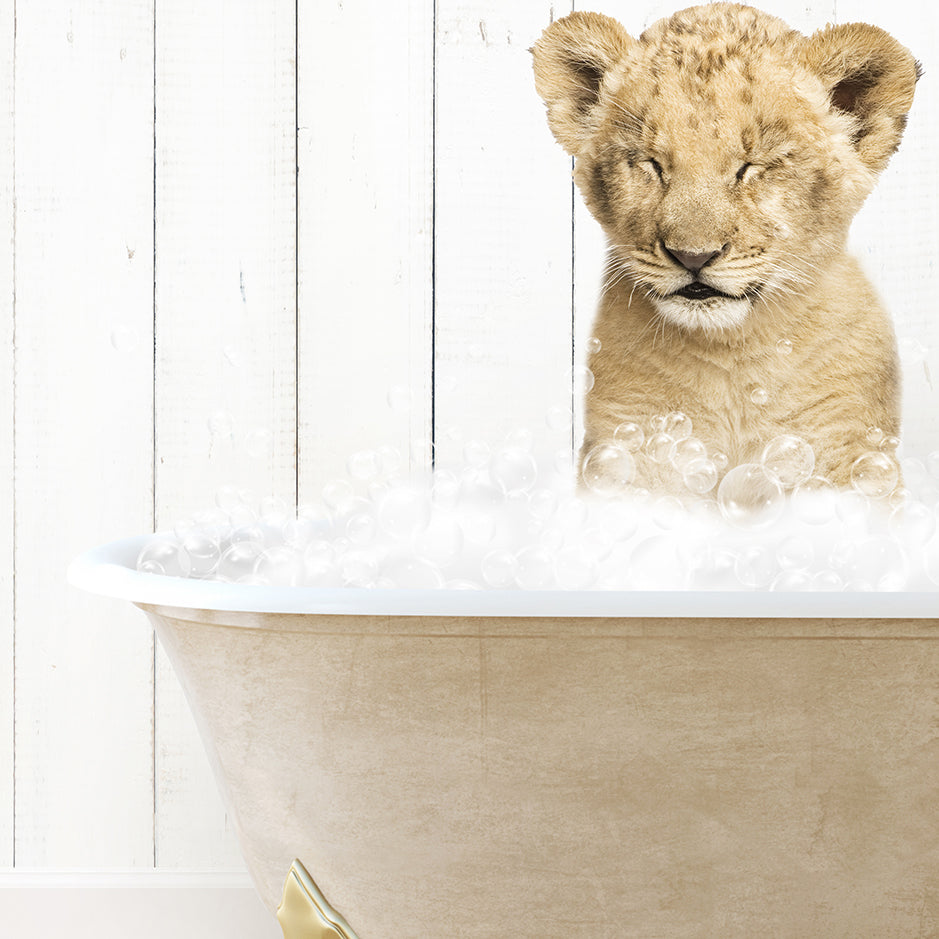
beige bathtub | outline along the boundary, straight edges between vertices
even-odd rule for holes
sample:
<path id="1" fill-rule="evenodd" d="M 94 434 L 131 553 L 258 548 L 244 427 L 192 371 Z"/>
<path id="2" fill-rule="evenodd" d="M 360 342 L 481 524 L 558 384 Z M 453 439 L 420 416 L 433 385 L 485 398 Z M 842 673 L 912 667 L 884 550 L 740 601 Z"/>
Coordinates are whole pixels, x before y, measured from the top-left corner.
<path id="1" fill-rule="evenodd" d="M 108 546 L 75 562 L 73 583 L 137 602 L 148 615 L 181 678 L 235 822 L 248 865 L 264 903 L 276 910 L 293 860 L 299 858 L 337 917 L 334 925 L 284 926 L 288 937 L 390 939 L 781 937 L 928 937 L 939 933 L 939 603 L 929 595 L 560 594 L 279 590 L 177 581 L 132 571 L 139 539 Z"/>

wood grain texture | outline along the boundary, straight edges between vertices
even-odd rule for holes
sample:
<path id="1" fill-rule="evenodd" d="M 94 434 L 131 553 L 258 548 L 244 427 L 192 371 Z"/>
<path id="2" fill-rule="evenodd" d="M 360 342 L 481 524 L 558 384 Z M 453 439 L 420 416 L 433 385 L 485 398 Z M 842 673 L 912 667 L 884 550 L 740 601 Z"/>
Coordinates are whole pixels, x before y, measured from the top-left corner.
<path id="1" fill-rule="evenodd" d="M 317 499 L 324 482 L 346 475 L 346 459 L 353 451 L 392 446 L 417 467 L 430 464 L 431 404 L 433 150 L 433 4 L 415 0 L 402 4 L 313 3 L 300 2 L 298 76 L 300 387 L 299 413 L 301 501 Z"/>
<path id="2" fill-rule="evenodd" d="M 13 832 L 14 698 L 14 503 L 13 494 L 14 432 L 14 169 L 14 0 L 0 0 L 0 866 L 12 866 L 14 858 Z"/>
<path id="3" fill-rule="evenodd" d="M 499 444 L 506 434 L 522 427 L 534 433 L 545 448 L 569 444 L 569 430 L 549 431 L 545 418 L 551 407 L 570 407 L 572 319 L 572 234 L 570 162 L 551 138 L 533 80 L 529 48 L 558 11 L 540 0 L 504 5 L 491 0 L 474 3 L 445 0 L 437 5 L 435 352 L 435 435 L 438 466 L 460 465 L 464 442 L 475 439 Z"/>
<path id="4" fill-rule="evenodd" d="M 884 28 L 921 60 L 925 71 L 918 85 L 903 141 L 852 227 L 852 247 L 878 288 L 895 323 L 904 371 L 902 437 L 906 454 L 922 458 L 939 447 L 939 318 L 936 314 L 937 247 L 939 243 L 939 179 L 936 172 L 935 144 L 939 129 L 939 11 L 935 6 L 904 3 L 885 4 L 862 0 L 838 0 L 838 22 L 869 22 Z"/>
<path id="5" fill-rule="evenodd" d="M 152 639 L 120 604 L 102 602 L 65 586 L 65 564 L 82 549 L 151 524 L 152 460 L 152 10 L 148 3 L 129 5 L 115 1 L 75 6 L 18 4 L 16 14 L 16 320 L 15 361 L 16 864 L 26 867 L 136 867 L 152 865 Z"/>
<path id="6" fill-rule="evenodd" d="M 159 4 L 156 20 L 156 491 L 156 526 L 171 528 L 178 519 L 212 507 L 219 486 L 232 484 L 294 503 L 296 486 L 295 217 L 294 2 L 231 7 L 220 1 L 196 4 L 171 0 Z M 161 652 L 157 659 L 156 734 L 156 860 L 161 867 L 237 867 L 241 864 L 178 682 Z"/>

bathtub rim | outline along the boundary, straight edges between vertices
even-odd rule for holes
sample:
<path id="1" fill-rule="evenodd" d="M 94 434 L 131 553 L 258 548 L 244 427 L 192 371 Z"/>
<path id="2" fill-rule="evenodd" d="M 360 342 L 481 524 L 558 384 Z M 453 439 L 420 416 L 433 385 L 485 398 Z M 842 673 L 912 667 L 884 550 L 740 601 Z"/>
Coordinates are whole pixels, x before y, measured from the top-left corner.
<path id="1" fill-rule="evenodd" d="M 152 606 L 251 613 L 357 615 L 499 617 L 592 617 L 790 618 L 939 619 L 939 592 L 818 592 L 718 591 L 490 590 L 402 589 L 277 587 L 231 584 L 137 572 L 135 565 L 140 550 L 153 533 L 114 540 L 86 551 L 73 560 L 68 569 L 69 583 L 90 593 Z"/>

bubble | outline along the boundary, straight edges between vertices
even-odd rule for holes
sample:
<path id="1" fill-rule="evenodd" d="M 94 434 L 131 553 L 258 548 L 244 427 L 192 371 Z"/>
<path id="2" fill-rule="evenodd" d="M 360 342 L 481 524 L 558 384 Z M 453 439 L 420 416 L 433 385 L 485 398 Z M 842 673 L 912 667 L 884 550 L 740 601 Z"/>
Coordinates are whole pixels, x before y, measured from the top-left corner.
<path id="1" fill-rule="evenodd" d="M 878 499 L 883 498 L 893 491 L 899 481 L 899 470 L 896 460 L 881 451 L 869 451 L 856 459 L 851 467 L 850 473 L 851 483 L 855 490 L 869 498 Z"/>
<path id="2" fill-rule="evenodd" d="M 807 569 L 813 564 L 815 556 L 815 550 L 811 541 L 806 537 L 794 535 L 786 538 L 777 545 L 776 552 L 776 561 L 782 569 Z"/>
<path id="3" fill-rule="evenodd" d="M 794 515 L 800 520 L 809 524 L 822 525 L 835 518 L 837 492 L 836 488 L 827 478 L 820 476 L 811 476 L 795 488 L 791 498 L 791 504 Z"/>
<path id="4" fill-rule="evenodd" d="M 837 572 L 830 570 L 824 570 L 818 572 L 812 577 L 811 586 L 813 590 L 820 591 L 836 592 L 844 589 L 845 585 L 844 581 Z"/>
<path id="5" fill-rule="evenodd" d="M 668 434 L 676 441 L 680 441 L 690 437 L 692 433 L 693 427 L 691 419 L 681 411 L 675 411 L 669 413 L 666 417 L 665 424 L 662 430 Z"/>
<path id="6" fill-rule="evenodd" d="M 878 449 L 885 452 L 895 454 L 900 445 L 900 441 L 898 437 L 894 436 L 885 436 L 878 446 Z"/>
<path id="7" fill-rule="evenodd" d="M 573 421 L 573 413 L 571 409 L 566 407 L 557 406 L 548 409 L 546 413 L 545 422 L 549 429 L 557 431 L 566 431 L 570 429 Z"/>
<path id="8" fill-rule="evenodd" d="M 769 393 L 764 387 L 756 385 L 749 388 L 749 398 L 752 403 L 761 406 L 766 405 L 769 400 Z"/>
<path id="9" fill-rule="evenodd" d="M 652 521 L 660 528 L 667 530 L 673 530 L 681 527 L 686 520 L 686 514 L 683 505 L 680 500 L 672 496 L 659 496 L 652 505 Z"/>
<path id="10" fill-rule="evenodd" d="M 321 491 L 322 499 L 326 506 L 335 511 L 342 513 L 355 497 L 355 491 L 350 482 L 344 479 L 335 479 L 327 482 Z"/>
<path id="11" fill-rule="evenodd" d="M 782 571 L 771 583 L 769 589 L 775 592 L 797 592 L 813 590 L 812 575 L 804 570 L 791 569 Z"/>
<path id="12" fill-rule="evenodd" d="M 564 589 L 580 590 L 590 587 L 596 580 L 599 568 L 599 563 L 582 545 L 570 545 L 557 551 L 554 561 L 554 572 L 558 586 Z"/>
<path id="13" fill-rule="evenodd" d="M 785 498 L 782 488 L 765 474 L 760 464 L 744 463 L 729 471 L 721 482 L 718 491 L 718 501 L 723 518 L 735 526 L 750 529 L 763 528 L 775 522 L 785 509 Z"/>
<path id="14" fill-rule="evenodd" d="M 753 545 L 744 549 L 736 559 L 734 567 L 735 576 L 740 583 L 749 588 L 761 588 L 770 584 L 777 572 L 777 563 L 773 551 L 766 545 Z"/>
<path id="15" fill-rule="evenodd" d="M 375 450 L 365 449 L 354 453 L 347 459 L 347 469 L 350 476 L 354 479 L 367 482 L 375 479 L 381 474 L 382 466 L 380 457 Z"/>
<path id="16" fill-rule="evenodd" d="M 613 496 L 619 494 L 633 482 L 636 469 L 635 461 L 631 453 L 623 447 L 612 444 L 600 444 L 589 451 L 584 460 L 581 475 L 585 486 L 592 492 L 601 496 Z"/>
<path id="17" fill-rule="evenodd" d="M 343 551 L 339 557 L 337 564 L 342 581 L 346 586 L 355 587 L 371 587 L 378 577 L 379 569 L 379 559 L 371 550 L 365 548 Z"/>
<path id="18" fill-rule="evenodd" d="M 383 567 L 382 572 L 383 578 L 388 580 L 388 585 L 403 589 L 437 589 L 442 587 L 444 582 L 443 576 L 436 566 L 424 559 L 404 556 L 390 558 Z"/>
<path id="19" fill-rule="evenodd" d="M 209 431 L 213 436 L 222 437 L 230 437 L 234 429 L 234 418 L 228 411 L 220 410 L 213 413 L 209 418 L 207 424 Z"/>
<path id="20" fill-rule="evenodd" d="M 684 469 L 682 475 L 684 485 L 688 490 L 697 495 L 703 495 L 712 490 L 717 483 L 719 473 L 717 467 L 713 461 L 708 459 L 699 459 L 691 462 Z"/>
<path id="21" fill-rule="evenodd" d="M 586 345 L 587 352 L 591 354 L 597 353 L 601 350 L 602 346 L 601 340 L 596 337 L 592 337 L 587 340 Z"/>
<path id="22" fill-rule="evenodd" d="M 504 589 L 514 585 L 517 565 L 514 553 L 505 549 L 494 549 L 483 557 L 481 563 L 481 572 L 484 582 L 490 587 L 497 589 Z"/>
<path id="23" fill-rule="evenodd" d="M 789 339 L 783 338 L 777 341 L 776 346 L 776 350 L 777 354 L 784 356 L 790 355 L 793 349 L 793 344 Z"/>
<path id="24" fill-rule="evenodd" d="M 283 524 L 283 530 L 284 540 L 287 545 L 302 549 L 312 541 L 321 537 L 320 527 L 315 519 L 305 516 L 288 517 Z"/>
<path id="25" fill-rule="evenodd" d="M 556 513 L 558 502 L 558 496 L 553 490 L 547 489 L 537 489 L 532 492 L 529 504 L 529 510 L 533 518 L 542 523 L 550 519 Z"/>
<path id="26" fill-rule="evenodd" d="M 729 457 L 724 453 L 720 451 L 715 451 L 710 457 L 718 471 L 724 471 L 729 465 Z"/>
<path id="27" fill-rule="evenodd" d="M 435 514 L 432 517 L 427 527 L 414 537 L 414 549 L 419 557 L 440 568 L 444 568 L 458 560 L 463 549 L 464 541 L 464 533 L 455 516 Z"/>
<path id="28" fill-rule="evenodd" d="M 784 434 L 773 438 L 762 451 L 761 463 L 767 476 L 784 489 L 792 489 L 801 485 L 811 477 L 815 466 L 815 456 L 812 447 L 798 436 Z"/>
<path id="29" fill-rule="evenodd" d="M 402 470 L 404 461 L 400 450 L 390 445 L 385 445 L 378 448 L 377 452 L 381 468 L 381 474 L 386 478 L 392 478 L 398 475 Z"/>
<path id="30" fill-rule="evenodd" d="M 493 457 L 491 463 L 490 470 L 493 480 L 508 494 L 528 491 L 534 486 L 537 475 L 537 463 L 530 453 L 521 446 L 510 446 L 500 449 Z"/>
<path id="31" fill-rule="evenodd" d="M 190 534 L 184 539 L 180 547 L 180 554 L 188 557 L 190 568 L 190 576 L 200 578 L 209 578 L 215 571 L 220 559 L 221 551 L 218 541 L 206 534 L 198 531 Z"/>
<path id="32" fill-rule="evenodd" d="M 645 441 L 644 452 L 653 462 L 660 464 L 664 464 L 669 462 L 672 447 L 675 441 L 673 437 L 663 431 L 656 431 Z"/>
<path id="33" fill-rule="evenodd" d="M 891 539 L 879 536 L 871 536 L 858 541 L 842 543 L 832 555 L 832 566 L 848 581 L 861 581 L 871 584 L 875 590 L 890 591 L 902 590 L 906 585 L 909 573 L 906 558 L 901 548 Z"/>
<path id="34" fill-rule="evenodd" d="M 892 535 L 901 543 L 908 546 L 922 546 L 931 539 L 936 530 L 936 519 L 934 511 L 921 503 L 914 501 L 910 501 L 895 508 L 888 519 L 888 527 Z"/>
<path id="35" fill-rule="evenodd" d="M 479 469 L 485 468 L 490 461 L 491 451 L 489 445 L 483 441 L 475 440 L 470 440 L 464 445 L 463 452 L 464 460 L 467 465 Z"/>
<path id="36" fill-rule="evenodd" d="M 679 472 L 683 472 L 690 463 L 707 458 L 707 449 L 704 443 L 697 438 L 689 436 L 675 441 L 670 450 L 669 459 L 671 463 Z"/>
<path id="37" fill-rule="evenodd" d="M 372 512 L 363 510 L 350 515 L 346 523 L 346 533 L 351 543 L 361 546 L 368 545 L 374 541 L 378 533 L 378 523 Z"/>
<path id="38" fill-rule="evenodd" d="M 627 573 L 631 587 L 641 590 L 658 590 L 681 589 L 687 586 L 689 575 L 679 553 L 677 540 L 673 534 L 658 534 L 642 540 L 635 546 L 630 555 Z"/>
<path id="39" fill-rule="evenodd" d="M 575 388 L 579 386 L 584 394 L 588 393 L 593 389 L 595 382 L 595 376 L 591 369 L 585 367 L 581 367 L 574 372 L 574 382 L 573 387 Z"/>
<path id="40" fill-rule="evenodd" d="M 873 447 L 878 447 L 883 440 L 885 435 L 883 430 L 878 427 L 871 426 L 867 429 L 866 436 L 867 442 Z"/>
<path id="41" fill-rule="evenodd" d="M 615 428 L 613 436 L 616 443 L 621 446 L 632 452 L 638 451 L 643 445 L 645 438 L 645 434 L 641 426 L 633 422 L 625 422 L 620 424 Z M 939 468 L 939 453 L 937 453 L 937 468 Z M 937 469 L 937 475 L 939 475 L 939 469 Z"/>
<path id="42" fill-rule="evenodd" d="M 189 577 L 191 565 L 188 555 L 180 551 L 180 547 L 177 541 L 166 538 L 158 538 L 147 542 L 138 554 L 136 568 L 139 572 L 179 577 Z"/>
<path id="43" fill-rule="evenodd" d="M 871 501 L 863 494 L 854 490 L 843 490 L 838 493 L 835 503 L 835 511 L 838 518 L 843 524 L 859 528 L 865 526 L 871 514 Z"/>
<path id="44" fill-rule="evenodd" d="M 221 554 L 216 572 L 216 576 L 220 579 L 235 583 L 240 582 L 254 574 L 257 561 L 264 550 L 264 546 L 258 541 L 239 541 L 233 543 Z"/>
<path id="45" fill-rule="evenodd" d="M 333 518 L 326 506 L 320 503 L 299 505 L 296 514 L 298 519 L 302 519 L 307 525 L 311 527 L 315 538 L 323 539 L 331 534 L 333 526 Z M 343 506 L 350 504 L 348 501 L 342 501 Z"/>
<path id="46" fill-rule="evenodd" d="M 553 583 L 553 558 L 551 553 L 539 547 L 526 547 L 520 551 L 516 557 L 515 580 L 518 586 L 523 589 L 545 589 Z"/>
<path id="47" fill-rule="evenodd" d="M 395 487 L 385 493 L 378 507 L 378 521 L 382 529 L 389 534 L 400 539 L 410 539 L 427 527 L 430 521 L 431 509 L 429 494 L 410 487 Z"/>

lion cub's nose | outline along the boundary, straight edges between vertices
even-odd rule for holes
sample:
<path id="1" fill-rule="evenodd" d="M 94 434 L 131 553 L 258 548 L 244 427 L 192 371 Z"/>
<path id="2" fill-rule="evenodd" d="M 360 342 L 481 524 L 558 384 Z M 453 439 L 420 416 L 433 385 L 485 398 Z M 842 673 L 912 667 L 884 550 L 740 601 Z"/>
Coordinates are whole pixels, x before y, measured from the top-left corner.
<path id="1" fill-rule="evenodd" d="M 665 246 L 666 253 L 670 256 L 681 266 L 691 272 L 696 274 L 706 265 L 711 261 L 723 253 L 723 249 L 709 252 L 697 252 L 674 249 Z"/>

